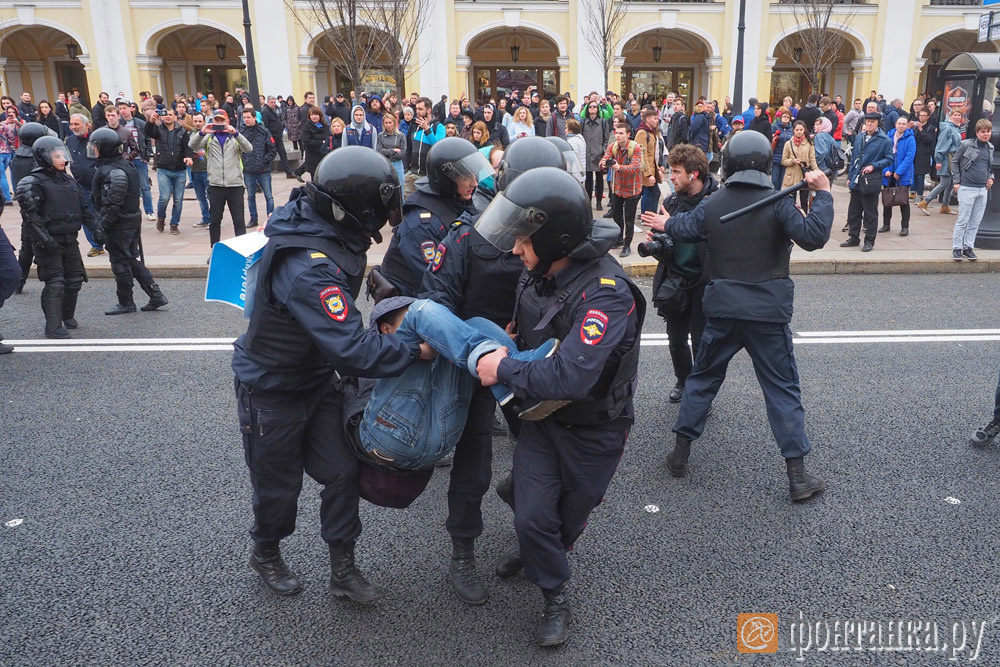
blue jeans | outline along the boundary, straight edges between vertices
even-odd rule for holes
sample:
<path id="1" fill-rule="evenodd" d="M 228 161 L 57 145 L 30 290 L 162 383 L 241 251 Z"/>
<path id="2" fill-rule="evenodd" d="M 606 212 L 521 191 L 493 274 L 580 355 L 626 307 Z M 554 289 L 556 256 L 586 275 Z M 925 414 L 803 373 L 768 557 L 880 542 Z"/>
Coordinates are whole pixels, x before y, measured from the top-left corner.
<path id="1" fill-rule="evenodd" d="M 96 242 L 89 227 L 87 225 L 83 225 L 84 234 L 93 249 L 102 249 L 103 245 Z M 96 214 L 91 197 L 91 189 L 88 187 L 80 184 L 81 189 L 83 190 L 86 196 L 86 202 L 90 213 L 96 217 Z"/>
<path id="2" fill-rule="evenodd" d="M 206 224 L 210 222 L 210 208 L 207 196 L 208 183 L 207 172 L 191 172 L 191 180 L 200 206 L 201 214 L 201 222 Z"/>
<path id="3" fill-rule="evenodd" d="M 400 186 L 403 186 L 405 181 L 405 177 L 403 165 L 402 160 L 393 160 L 392 164 L 397 174 Z"/>
<path id="4" fill-rule="evenodd" d="M 781 190 L 781 188 L 785 170 L 784 166 L 779 163 L 774 163 L 772 166 L 772 172 L 771 174 L 772 184 L 775 190 Z"/>
<path id="5" fill-rule="evenodd" d="M 157 173 L 159 196 L 157 208 L 157 217 L 163 220 L 166 216 L 167 201 L 173 196 L 173 201 L 169 226 L 174 227 L 179 225 L 182 210 L 186 175 L 185 171 L 172 171 L 159 167 Z"/>
<path id="6" fill-rule="evenodd" d="M 370 453 L 377 450 L 378 458 L 401 470 L 426 470 L 455 447 L 465 427 L 471 395 L 476 386 L 475 365 L 481 355 L 504 346 L 511 357 L 525 359 L 531 352 L 519 352 L 507 333 L 491 321 L 479 317 L 463 321 L 446 308 L 430 300 L 417 300 L 411 304 L 395 334 L 408 343 L 426 342 L 442 356 L 432 361 L 415 361 L 399 377 L 378 379 L 359 428 L 362 447 Z M 500 385 L 494 385 L 494 396 L 506 395 L 508 391 Z"/>
<path id="7" fill-rule="evenodd" d="M 271 179 L 271 173 L 267 172 L 256 174 L 244 172 L 244 180 L 247 194 L 250 217 L 250 222 L 257 222 L 258 216 L 256 201 L 256 186 L 259 184 L 263 192 L 266 203 L 266 211 L 268 217 L 274 212 L 274 202 L 272 194 Z"/>
<path id="8" fill-rule="evenodd" d="M 7 174 L 7 169 L 12 159 L 13 155 L 12 153 L 0 153 L 0 190 L 2 193 L 4 202 L 12 200 L 12 195 L 8 181 Z"/>
<path id="9" fill-rule="evenodd" d="M 641 195 L 640 210 L 643 213 L 649 211 L 656 212 L 660 203 L 659 199 L 660 191 L 658 184 L 651 186 L 643 186 Z"/>
<path id="10" fill-rule="evenodd" d="M 148 173 L 148 165 L 144 160 L 136 159 L 131 162 L 138 172 L 144 210 L 147 215 L 153 215 L 153 208 L 151 192 Z"/>

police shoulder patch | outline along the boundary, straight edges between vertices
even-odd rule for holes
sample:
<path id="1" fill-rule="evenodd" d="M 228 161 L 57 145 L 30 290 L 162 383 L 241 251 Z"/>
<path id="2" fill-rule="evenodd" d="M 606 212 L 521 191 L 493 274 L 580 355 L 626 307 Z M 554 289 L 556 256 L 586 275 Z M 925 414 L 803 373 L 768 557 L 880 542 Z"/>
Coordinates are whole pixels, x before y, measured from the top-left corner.
<path id="1" fill-rule="evenodd" d="M 595 345 L 599 343 L 605 334 L 609 320 L 608 316 L 603 311 L 592 309 L 587 312 L 582 323 L 580 331 L 580 336 L 583 343 L 589 345 Z"/>
<path id="2" fill-rule="evenodd" d="M 427 211 L 426 211 L 419 213 L 419 218 L 422 219 L 429 219 L 432 217 L 432 213 Z"/>
<path id="3" fill-rule="evenodd" d="M 612 288 L 616 287 L 616 280 L 612 277 L 600 277 L 600 286 L 603 287 L 607 286 Z"/>
<path id="4" fill-rule="evenodd" d="M 436 244 L 432 240 L 427 240 L 422 242 L 420 247 L 422 256 L 425 262 L 429 264 L 433 262 L 436 254 Z"/>
<path id="5" fill-rule="evenodd" d="M 348 315 L 349 310 L 346 298 L 340 288 L 335 286 L 331 286 L 325 288 L 320 291 L 319 296 L 324 311 L 333 319 L 339 322 L 345 321 Z"/>
<path id="6" fill-rule="evenodd" d="M 312 259 L 316 259 L 325 258 L 328 256 L 321 252 L 316 251 L 318 252 L 311 252 L 310 254 L 310 258 Z"/>
<path id="7" fill-rule="evenodd" d="M 431 266 L 431 271 L 436 273 L 443 263 L 446 251 L 446 246 L 441 242 L 436 248 Z"/>

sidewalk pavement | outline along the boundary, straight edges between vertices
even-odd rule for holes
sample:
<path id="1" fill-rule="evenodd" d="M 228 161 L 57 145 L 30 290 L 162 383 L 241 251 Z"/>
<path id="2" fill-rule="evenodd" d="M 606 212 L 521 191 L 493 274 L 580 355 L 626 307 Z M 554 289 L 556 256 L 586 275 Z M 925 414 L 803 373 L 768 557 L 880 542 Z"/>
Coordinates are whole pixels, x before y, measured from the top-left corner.
<path id="1" fill-rule="evenodd" d="M 858 247 L 840 248 L 839 243 L 847 239 L 847 234 L 840 231 L 846 222 L 849 194 L 843 177 L 834 184 L 835 218 L 831 238 L 825 248 L 810 253 L 795 247 L 790 258 L 792 274 L 1000 272 L 1000 250 L 977 250 L 978 262 L 954 261 L 951 256 L 951 240 L 956 215 L 940 215 L 937 202 L 930 204 L 931 216 L 926 216 L 911 203 L 910 235 L 904 238 L 898 237 L 900 210 L 893 209 L 892 232 L 878 235 L 873 252 L 862 253 Z M 208 229 L 192 227 L 200 218 L 200 210 L 193 189 L 186 189 L 179 235 L 170 235 L 168 226 L 162 234 L 155 230 L 155 223 L 144 216 L 142 234 L 146 264 L 156 278 L 206 277 L 206 262 L 210 252 Z M 112 277 L 107 254 L 91 258 L 85 255 L 91 249 L 82 231 L 79 235 L 84 263 L 91 277 Z M 276 207 L 286 203 L 290 192 L 299 183 L 276 171 L 272 176 L 272 188 Z M 16 205 L 5 210 L 0 222 L 17 250 L 20 242 L 20 215 Z M 620 261 L 631 275 L 652 276 L 656 262 L 639 256 L 633 246 L 633 255 Z M 373 246 L 368 253 L 369 266 L 380 264 L 392 234 L 386 228 L 383 243 Z M 232 223 L 227 213 L 222 222 L 222 239 L 233 237 Z M 257 194 L 257 203 L 261 223 L 266 216 L 263 195 Z M 151 169 L 154 212 L 158 196 L 155 172 Z M 637 243 L 645 236 L 637 227 L 635 238 Z M 171 209 L 168 203 L 167 220 Z"/>

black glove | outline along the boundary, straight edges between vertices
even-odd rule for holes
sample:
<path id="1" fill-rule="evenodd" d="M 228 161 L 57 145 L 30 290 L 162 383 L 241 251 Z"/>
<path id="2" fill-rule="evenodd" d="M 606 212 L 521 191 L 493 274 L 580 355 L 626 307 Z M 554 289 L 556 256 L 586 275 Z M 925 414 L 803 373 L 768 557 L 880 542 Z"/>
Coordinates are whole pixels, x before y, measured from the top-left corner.
<path id="1" fill-rule="evenodd" d="M 47 251 L 51 249 L 55 246 L 55 242 L 50 235 L 46 234 L 43 236 L 41 236 L 33 242 L 33 246 L 39 250 L 43 251 Z"/>
<path id="2" fill-rule="evenodd" d="M 96 224 L 91 230 L 92 236 L 95 242 L 102 245 L 106 242 L 107 236 L 101 224 Z"/>

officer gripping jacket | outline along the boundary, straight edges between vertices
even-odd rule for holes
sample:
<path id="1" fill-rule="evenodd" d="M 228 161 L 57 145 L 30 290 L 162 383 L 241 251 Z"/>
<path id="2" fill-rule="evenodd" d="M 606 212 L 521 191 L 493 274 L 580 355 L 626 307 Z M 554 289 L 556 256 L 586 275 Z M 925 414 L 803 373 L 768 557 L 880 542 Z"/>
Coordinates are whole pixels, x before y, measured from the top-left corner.
<path id="1" fill-rule="evenodd" d="M 473 226 L 480 215 L 464 212 L 452 225 L 447 235 L 436 247 L 433 261 L 423 275 L 420 298 L 430 299 L 445 306 L 462 319 L 485 317 L 502 328 L 510 324 L 514 311 L 516 289 L 524 266 L 519 258 L 494 246 Z M 492 423 L 497 403 L 488 389 L 479 386 L 472 396 L 465 428 L 456 448 L 448 494 L 449 515 L 445 526 L 452 537 L 453 547 L 450 569 L 452 583 L 461 600 L 471 604 L 480 604 L 486 601 L 486 589 L 476 571 L 474 544 L 483 529 L 481 503 L 491 481 Z M 541 138 L 525 137 L 512 144 L 505 154 L 495 178 L 498 189 L 506 188 L 519 176 L 530 169 L 546 166 L 562 167 L 562 157 L 557 149 Z M 517 425 L 516 413 L 508 420 Z"/>
<path id="2" fill-rule="evenodd" d="M 76 329 L 75 311 L 78 295 L 86 276 L 79 250 L 77 235 L 83 223 L 92 229 L 95 239 L 102 240 L 105 234 L 95 222 L 82 189 L 65 170 L 72 157 L 65 145 L 57 137 L 42 137 L 35 141 L 32 150 L 37 165 L 28 176 L 21 179 L 16 190 L 22 217 L 22 233 L 28 235 L 38 268 L 38 278 L 45 283 L 41 296 L 41 304 L 45 319 L 44 333 L 47 338 L 63 339 L 71 337 L 66 329 Z"/>
<path id="3" fill-rule="evenodd" d="M 806 181 L 816 195 L 809 214 L 804 219 L 791 198 L 783 198 L 762 209 L 723 225 L 718 218 L 774 194 L 769 174 L 772 163 L 770 144 L 759 132 L 741 132 L 730 141 L 725 157 L 726 187 L 700 202 L 694 210 L 667 218 L 665 231 L 681 242 L 707 241 L 711 276 L 704 293 L 703 308 L 707 320 L 693 371 L 689 374 L 675 427 L 676 445 L 666 459 L 671 475 L 685 476 L 691 442 L 701 435 L 712 401 L 724 379 L 729 361 L 744 346 L 751 358 L 765 398 L 769 422 L 787 465 L 791 499 L 802 501 L 825 488 L 825 482 L 806 473 L 803 458 L 812 448 L 804 431 L 804 414 L 789 325 L 792 316 L 794 284 L 789 276 L 789 257 L 793 241 L 807 251 L 819 250 L 829 239 L 833 217 L 833 201 L 827 176 L 818 171 L 806 173 Z M 654 230 L 663 231 L 661 225 L 653 224 Z"/>
<path id="4" fill-rule="evenodd" d="M 110 128 L 101 128 L 90 133 L 87 155 L 98 160 L 92 190 L 92 198 L 107 239 L 106 247 L 116 284 L 117 304 L 105 315 L 117 315 L 137 312 L 133 296 L 133 277 L 149 297 L 149 302 L 141 307 L 142 311 L 154 311 L 168 303 L 141 258 L 141 226 L 142 216 L 139 201 L 141 191 L 138 173 L 134 166 L 123 158 L 124 145 L 118 132 Z"/>
<path id="5" fill-rule="evenodd" d="M 483 383 L 504 382 L 529 409 L 521 413 L 522 424 L 514 454 L 515 525 L 521 553 L 504 556 L 511 563 L 501 571 L 512 575 L 522 563 L 525 577 L 542 589 L 546 605 L 535 638 L 542 647 L 560 644 L 567 640 L 570 611 L 565 585 L 571 576 L 566 553 L 582 533 L 588 516 L 602 498 L 614 474 L 633 418 L 640 336 L 646 301 L 615 260 L 606 254 L 619 235 L 616 224 L 593 220 L 587 195 L 576 179 L 561 169 L 538 168 L 527 178 L 519 179 L 496 198 L 475 226 L 495 246 L 519 256 L 527 268 L 518 288 L 514 322 L 520 348 L 534 348 L 551 336 L 563 340 L 558 354 L 548 359 L 526 363 L 507 359 L 503 350 L 482 356 L 476 368 Z"/>
<path id="6" fill-rule="evenodd" d="M 463 212 L 473 212 L 471 198 L 479 183 L 492 174 L 493 170 L 488 161 L 469 141 L 454 137 L 438 141 L 429 151 L 427 161 L 427 182 L 419 181 L 417 190 L 408 197 L 403 207 L 403 221 L 395 229 L 380 270 L 381 275 L 395 286 L 397 295 L 414 296 L 419 292 L 422 276 L 428 265 L 433 263 L 437 246 L 447 233 L 452 222 L 460 217 Z"/>
<path id="7" fill-rule="evenodd" d="M 303 472 L 321 484 L 321 536 L 328 543 L 331 561 L 331 593 L 367 603 L 382 595 L 354 565 L 355 540 L 360 535 L 358 461 L 345 436 L 341 374 L 370 378 L 400 375 L 421 353 L 422 347 L 368 329 L 355 303 L 366 267 L 366 251 L 387 219 L 399 216 L 401 190 L 389 160 L 365 147 L 344 147 L 327 155 L 316 168 L 314 181 L 292 191 L 289 203 L 275 210 L 264 232 L 270 238 L 256 268 L 256 280 L 248 331 L 236 341 L 232 364 L 244 449 L 253 489 L 254 524 L 250 532 L 255 544 L 249 563 L 272 592 L 283 596 L 299 592 L 303 586 L 282 560 L 279 541 L 293 532 Z"/>

